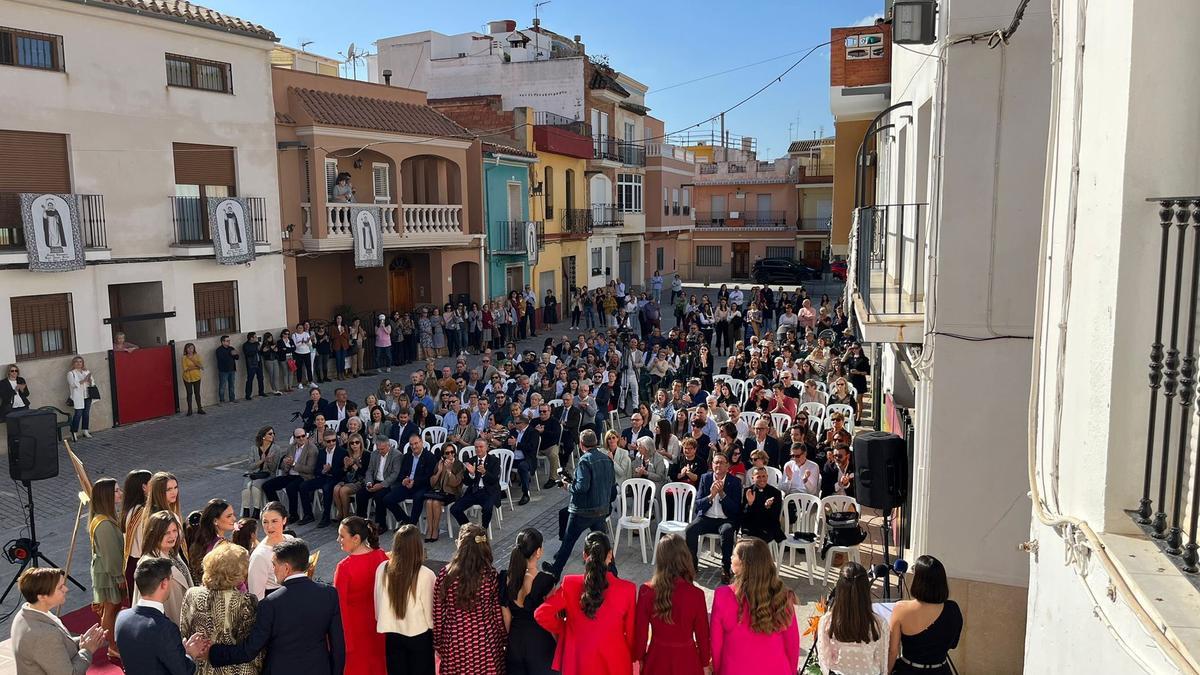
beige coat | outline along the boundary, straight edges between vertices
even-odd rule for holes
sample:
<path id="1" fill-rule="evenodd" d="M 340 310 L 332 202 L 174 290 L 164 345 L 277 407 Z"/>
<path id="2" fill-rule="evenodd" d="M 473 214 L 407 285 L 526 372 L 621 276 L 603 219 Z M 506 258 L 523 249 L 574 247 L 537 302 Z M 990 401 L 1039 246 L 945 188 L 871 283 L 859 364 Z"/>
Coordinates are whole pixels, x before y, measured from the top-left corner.
<path id="1" fill-rule="evenodd" d="M 91 653 L 79 647 L 78 638 L 72 637 L 63 627 L 41 612 L 28 607 L 22 607 L 13 619 L 11 631 L 12 645 L 18 673 L 25 675 L 84 675 L 91 663 Z"/>
<path id="2" fill-rule="evenodd" d="M 180 621 L 184 596 L 187 590 L 193 586 L 190 574 L 187 570 L 187 564 L 180 558 L 173 559 L 172 574 L 170 579 L 169 596 L 163 601 L 164 613 L 170 620 L 178 625 Z M 141 597 L 135 585 L 132 602 L 133 607 L 137 605 Z M 149 554 L 145 554 L 139 560 L 157 556 Z"/>

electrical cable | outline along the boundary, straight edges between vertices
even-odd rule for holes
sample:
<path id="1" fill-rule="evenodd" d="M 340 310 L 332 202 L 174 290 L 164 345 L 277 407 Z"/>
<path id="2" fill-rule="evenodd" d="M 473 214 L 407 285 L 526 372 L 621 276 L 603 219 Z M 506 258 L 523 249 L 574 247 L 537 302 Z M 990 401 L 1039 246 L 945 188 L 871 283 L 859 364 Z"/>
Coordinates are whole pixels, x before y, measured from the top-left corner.
<path id="1" fill-rule="evenodd" d="M 727 74 L 748 68 L 802 53 L 805 49 L 799 49 L 751 63 L 735 67 L 718 72 L 702 76 L 660 88 L 651 88 L 647 94 L 657 94 L 665 91 L 722 75 Z"/>

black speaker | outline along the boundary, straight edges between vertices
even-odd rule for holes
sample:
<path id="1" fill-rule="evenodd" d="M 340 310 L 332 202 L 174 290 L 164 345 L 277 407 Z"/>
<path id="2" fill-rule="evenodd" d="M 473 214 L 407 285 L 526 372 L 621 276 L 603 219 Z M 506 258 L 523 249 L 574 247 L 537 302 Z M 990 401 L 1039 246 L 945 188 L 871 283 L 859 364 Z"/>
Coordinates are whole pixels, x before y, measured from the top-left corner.
<path id="1" fill-rule="evenodd" d="M 10 475 L 13 480 L 22 481 L 34 481 L 55 477 L 59 474 L 58 453 L 59 432 L 56 413 L 52 410 L 27 409 L 10 412 L 6 418 Z"/>
<path id="2" fill-rule="evenodd" d="M 853 454 L 855 473 L 855 497 L 860 505 L 886 511 L 904 504 L 907 488 L 907 442 L 900 437 L 886 432 L 873 431 L 859 434 L 853 439 Z"/>

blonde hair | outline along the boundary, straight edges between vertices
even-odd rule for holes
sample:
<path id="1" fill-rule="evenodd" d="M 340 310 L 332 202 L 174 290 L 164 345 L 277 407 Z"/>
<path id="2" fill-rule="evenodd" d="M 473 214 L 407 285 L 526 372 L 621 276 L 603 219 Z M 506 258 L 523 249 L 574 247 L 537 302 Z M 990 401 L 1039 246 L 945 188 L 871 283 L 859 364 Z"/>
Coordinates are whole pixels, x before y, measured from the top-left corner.
<path id="1" fill-rule="evenodd" d="M 249 552 L 241 546 L 231 545 L 227 542 L 221 542 L 204 556 L 202 565 L 203 569 L 203 575 L 202 582 L 205 587 L 217 591 L 234 589 L 246 580 L 248 573 Z"/>

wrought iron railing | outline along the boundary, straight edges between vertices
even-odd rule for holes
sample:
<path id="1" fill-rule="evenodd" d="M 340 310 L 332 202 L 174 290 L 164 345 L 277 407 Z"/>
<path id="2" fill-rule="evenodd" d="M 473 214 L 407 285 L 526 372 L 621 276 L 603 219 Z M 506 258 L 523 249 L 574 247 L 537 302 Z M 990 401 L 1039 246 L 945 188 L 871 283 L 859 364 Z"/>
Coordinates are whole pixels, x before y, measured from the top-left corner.
<path id="1" fill-rule="evenodd" d="M 714 163 L 709 164 L 700 164 L 698 168 L 699 168 L 699 174 L 703 175 L 712 174 L 716 174 L 718 171 L 718 166 Z"/>
<path id="2" fill-rule="evenodd" d="M 562 129 L 586 137 L 591 137 L 592 133 L 590 123 L 571 119 L 561 115 L 546 111 L 535 111 L 535 125 L 540 126 L 550 126 Z"/>
<path id="3" fill-rule="evenodd" d="M 859 209 L 855 277 L 858 290 L 867 301 L 868 311 L 883 314 L 920 314 L 923 310 L 922 296 L 924 287 L 922 259 L 924 242 L 923 235 L 923 220 L 926 214 L 927 204 L 914 204 L 881 205 Z"/>
<path id="4" fill-rule="evenodd" d="M 491 244 L 490 249 L 495 253 L 510 255 L 518 255 L 527 253 L 526 242 L 527 221 L 499 221 L 494 228 L 495 239 Z"/>
<path id="5" fill-rule="evenodd" d="M 803 218 L 799 219 L 799 225 L 801 230 L 823 230 L 827 231 L 831 229 L 831 219 L 827 217 L 823 218 Z"/>
<path id="6" fill-rule="evenodd" d="M 614 137 L 602 135 L 593 135 L 593 158 L 597 160 L 605 160 L 617 162 L 630 166 L 645 166 L 645 147 L 639 144 L 623 141 Z"/>
<path id="7" fill-rule="evenodd" d="M 622 227 L 624 224 L 624 213 L 620 209 L 613 205 L 605 204 L 594 204 L 591 208 L 591 212 L 592 224 L 594 228 L 617 227 Z"/>
<path id="8" fill-rule="evenodd" d="M 81 231 L 85 248 L 107 248 L 104 200 L 103 195 L 87 194 L 75 194 Z M 26 245 L 23 228 L 19 192 L 1 192 L 0 197 L 0 249 L 24 249 Z"/>
<path id="9" fill-rule="evenodd" d="M 561 209 L 561 220 L 563 232 L 573 235 L 589 235 L 592 231 L 592 211 L 589 209 Z"/>
<path id="10" fill-rule="evenodd" d="M 1200 472 L 1195 463 L 1189 463 L 1193 400 L 1196 390 L 1195 328 L 1200 290 L 1200 197 L 1164 197 L 1147 200 L 1157 203 L 1160 229 L 1156 315 L 1149 367 L 1149 405 L 1142 496 L 1134 514 L 1137 521 L 1187 573 L 1198 573 L 1197 528 L 1200 513 Z M 1191 492 L 1186 525 L 1186 546 L 1184 524 L 1184 493 Z M 1173 419 L 1176 403 L 1180 409 L 1178 419 Z M 1164 322 L 1167 307 L 1170 311 L 1169 323 Z M 1186 299 L 1186 312 L 1180 311 Z"/>
<path id="11" fill-rule="evenodd" d="M 212 240 L 209 228 L 207 202 L 200 197 L 188 196 L 176 196 L 170 198 L 172 212 L 174 244 L 211 244 Z M 250 230 L 256 244 L 264 244 L 269 242 L 267 230 L 266 199 L 262 197 L 246 197 L 246 215 L 249 221 Z"/>
<path id="12" fill-rule="evenodd" d="M 764 211 L 722 211 L 696 212 L 696 227 L 788 227 L 786 211 L 762 210 Z"/>

